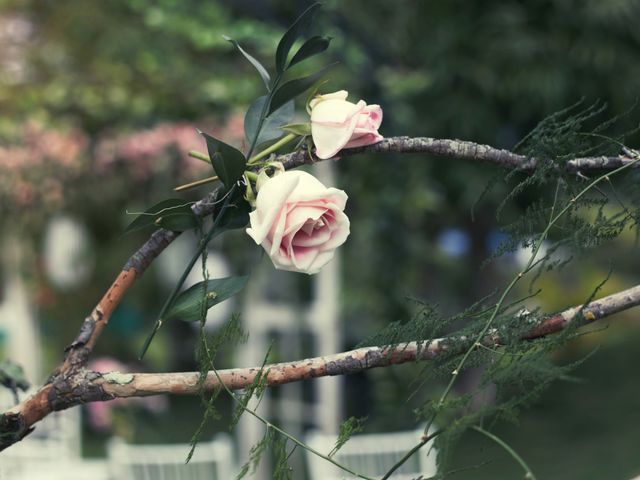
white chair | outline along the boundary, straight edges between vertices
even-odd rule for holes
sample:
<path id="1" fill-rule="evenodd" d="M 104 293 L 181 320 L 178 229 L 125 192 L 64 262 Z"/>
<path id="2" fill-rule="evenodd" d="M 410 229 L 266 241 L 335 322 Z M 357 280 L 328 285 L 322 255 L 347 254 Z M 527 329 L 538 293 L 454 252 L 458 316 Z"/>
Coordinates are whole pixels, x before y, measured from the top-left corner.
<path id="1" fill-rule="evenodd" d="M 411 431 L 390 433 L 353 435 L 349 440 L 332 458 L 339 463 L 358 473 L 377 478 L 381 477 L 411 449 L 417 445 L 423 433 L 423 428 Z M 432 441 L 420 449 L 390 477 L 394 480 L 408 480 L 417 478 L 421 475 L 425 479 L 437 474 L 436 460 L 437 454 Z M 310 480 L 336 480 L 357 478 L 340 469 L 322 458 L 307 451 L 306 456 Z M 328 454 L 334 447 L 337 440 L 336 436 L 313 432 L 306 437 L 306 441 L 310 447 L 324 454 Z"/>
<path id="2" fill-rule="evenodd" d="M 199 442 L 189 463 L 185 463 L 189 451 L 191 447 L 187 444 L 174 444 L 142 445 L 128 444 L 119 439 L 112 440 L 108 445 L 108 462 L 112 478 L 119 480 L 225 480 L 233 478 L 234 466 L 231 439 L 225 435 L 221 435 L 211 442 Z"/>
<path id="3" fill-rule="evenodd" d="M 97 480 L 109 480 L 106 462 L 99 459 L 91 460 L 81 458 L 80 408 L 73 408 L 68 410 L 53 412 L 36 425 L 35 430 L 21 441 L 0 453 L 0 480 L 84 480 L 88 479 Z"/>
<path id="4" fill-rule="evenodd" d="M 84 459 L 79 460 L 39 461 L 32 461 L 27 464 L 22 464 L 21 468 L 15 468 L 5 465 L 4 460 L 0 460 L 0 480 L 108 480 L 116 480 L 109 476 L 106 462 L 99 459 L 94 460 Z"/>

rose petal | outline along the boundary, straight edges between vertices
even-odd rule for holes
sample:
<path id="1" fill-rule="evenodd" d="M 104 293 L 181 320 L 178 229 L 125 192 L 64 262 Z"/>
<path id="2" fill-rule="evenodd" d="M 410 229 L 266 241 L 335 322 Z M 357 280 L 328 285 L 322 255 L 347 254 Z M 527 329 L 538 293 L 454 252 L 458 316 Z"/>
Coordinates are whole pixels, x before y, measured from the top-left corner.
<path id="1" fill-rule="evenodd" d="M 335 220 L 328 224 L 328 226 L 332 233 L 331 239 L 326 242 L 323 246 L 323 250 L 334 249 L 342 245 L 346 240 L 350 233 L 350 221 L 344 212 L 340 211 L 335 213 Z"/>
<path id="2" fill-rule="evenodd" d="M 356 137 L 352 137 L 351 140 L 342 148 L 353 148 L 362 146 L 371 145 L 379 142 L 385 138 L 376 132 L 374 133 L 367 133 Z"/>
<path id="3" fill-rule="evenodd" d="M 295 247 L 291 246 L 289 249 L 289 253 L 294 266 L 300 271 L 308 272 L 309 268 L 319 254 L 318 248 L 312 247 Z"/>
<path id="4" fill-rule="evenodd" d="M 309 220 L 315 221 L 321 218 L 327 210 L 326 208 L 296 205 L 288 212 L 286 221 L 285 234 L 289 234 L 298 230 Z M 290 204 L 288 208 L 292 208 Z"/>
<path id="5" fill-rule="evenodd" d="M 312 99 L 309 103 L 309 107 L 312 109 L 319 103 L 323 101 L 330 100 L 346 100 L 348 96 L 348 92 L 344 90 L 339 91 L 328 94 L 318 95 Z"/>
<path id="6" fill-rule="evenodd" d="M 319 103 L 312 111 L 311 116 L 311 128 L 314 144 L 316 148 L 316 154 L 319 158 L 326 159 L 331 157 L 340 151 L 349 140 L 355 129 L 360 114 L 365 108 L 366 104 L 361 101 L 356 105 L 341 101 L 334 100 Z"/>
<path id="7" fill-rule="evenodd" d="M 334 258 L 335 254 L 335 250 L 330 250 L 326 251 L 319 252 L 314 261 L 309 267 L 307 273 L 310 274 L 315 274 L 319 272 L 322 268 Z"/>
<path id="8" fill-rule="evenodd" d="M 332 231 L 327 227 L 322 227 L 324 228 L 316 229 L 309 234 L 308 234 L 301 229 L 293 236 L 291 243 L 294 247 L 318 247 L 324 244 L 332 238 Z"/>
<path id="9" fill-rule="evenodd" d="M 368 114 L 369 119 L 372 121 L 373 127 L 377 130 L 380 126 L 382 122 L 383 116 L 383 112 L 380 106 L 376 104 L 366 106 L 364 111 Z"/>
<path id="10" fill-rule="evenodd" d="M 273 244 L 271 248 L 270 253 L 274 253 L 279 247 L 281 245 L 282 239 L 285 234 L 287 223 L 287 209 L 285 205 L 281 209 L 276 218 L 277 218 L 269 232 L 268 236 Z"/>
<path id="11" fill-rule="evenodd" d="M 284 205 L 287 199 L 295 189 L 300 179 L 300 175 L 287 175 L 287 173 L 297 173 L 295 172 L 285 172 L 265 182 L 260 191 L 256 200 L 256 209 L 250 213 L 250 227 L 245 230 L 251 236 L 257 244 L 261 244 L 271 229 L 277 216 Z"/>

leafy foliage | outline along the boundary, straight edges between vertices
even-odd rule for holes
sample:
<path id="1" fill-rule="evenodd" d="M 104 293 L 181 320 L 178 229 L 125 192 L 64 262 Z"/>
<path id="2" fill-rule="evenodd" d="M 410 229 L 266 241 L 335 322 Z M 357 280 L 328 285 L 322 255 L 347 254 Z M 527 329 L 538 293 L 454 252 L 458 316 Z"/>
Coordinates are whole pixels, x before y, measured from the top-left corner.
<path id="1" fill-rule="evenodd" d="M 340 425 L 340 429 L 336 443 L 334 447 L 328 455 L 330 457 L 334 456 L 347 442 L 353 434 L 358 433 L 364 430 L 364 422 L 366 421 L 366 417 L 362 418 L 351 417 L 346 420 Z"/>
<path id="2" fill-rule="evenodd" d="M 308 31 L 315 15 L 321 5 L 318 3 L 314 3 L 304 11 L 285 33 L 278 44 L 276 52 L 276 68 L 278 73 L 282 73 L 287 67 L 287 61 L 290 50 L 296 40 L 303 34 Z"/>
<path id="3" fill-rule="evenodd" d="M 232 277 L 216 279 L 208 279 L 192 286 L 180 294 L 176 299 L 171 307 L 164 316 L 164 320 L 168 320 L 176 318 L 186 321 L 196 321 L 200 319 L 202 308 L 206 310 L 232 297 L 241 291 L 245 286 L 249 278 L 248 276 L 241 276 L 237 277 Z"/>
<path id="4" fill-rule="evenodd" d="M 229 428 L 231 429 L 237 424 L 241 417 L 248 407 L 250 401 L 253 397 L 259 402 L 267 387 L 267 377 L 269 370 L 264 367 L 270 354 L 270 350 L 268 350 L 265 356 L 262 367 L 256 375 L 252 383 L 238 398 L 237 404 L 232 416 Z"/>
<path id="5" fill-rule="evenodd" d="M 260 117 L 269 97 L 265 95 L 260 97 L 250 106 L 245 115 L 244 124 L 245 133 L 246 137 L 249 142 L 256 138 L 256 146 L 281 137 L 283 134 L 281 127 L 286 124 L 293 118 L 294 112 L 294 104 L 292 100 L 285 103 L 276 110 L 271 113 L 264 121 L 259 135 L 256 137 L 259 123 Z"/>
<path id="6" fill-rule="evenodd" d="M 168 199 L 158 203 L 139 215 L 125 228 L 124 233 L 130 233 L 144 228 L 149 226 L 160 227 L 179 232 L 195 228 L 199 225 L 199 220 L 193 213 L 190 207 L 192 203 L 186 202 L 182 199 Z"/>
<path id="7" fill-rule="evenodd" d="M 246 164 L 246 159 L 242 152 L 227 144 L 205 133 L 201 132 L 206 141 L 208 153 L 215 171 L 225 187 L 228 190 L 241 178 L 244 172 Z"/>
<path id="8" fill-rule="evenodd" d="M 15 395 L 17 390 L 26 391 L 30 386 L 23 369 L 20 365 L 6 358 L 0 361 L 0 385 L 11 390 Z"/>
<path id="9" fill-rule="evenodd" d="M 331 39 L 330 37 L 322 36 L 314 36 L 306 41 L 300 48 L 293 57 L 289 65 L 290 67 L 309 58 L 325 51 L 329 46 Z"/>
<path id="10" fill-rule="evenodd" d="M 231 43 L 255 68 L 259 74 L 263 81 L 268 91 L 270 87 L 270 83 L 271 79 L 269 74 L 265 68 L 259 61 L 249 54 L 242 48 L 238 42 L 231 38 L 223 34 L 223 38 Z"/>
<path id="11" fill-rule="evenodd" d="M 269 107 L 268 115 L 270 115 L 282 106 L 294 98 L 308 90 L 320 80 L 333 65 L 328 65 L 317 72 L 313 74 L 303 77 L 288 81 L 274 91 Z"/>
<path id="12" fill-rule="evenodd" d="M 267 428 L 262 439 L 250 449 L 248 461 L 241 467 L 239 472 L 235 479 L 239 480 L 245 477 L 249 473 L 253 473 L 259 464 L 269 445 L 273 443 L 274 431 L 268 427 Z"/>
<path id="13" fill-rule="evenodd" d="M 292 448 L 291 453 L 287 452 L 287 439 L 281 436 L 277 436 L 272 445 L 272 449 L 275 455 L 275 464 L 273 472 L 273 480 L 293 480 L 293 469 L 289 466 L 288 461 L 291 454 L 295 450 L 295 446 Z"/>

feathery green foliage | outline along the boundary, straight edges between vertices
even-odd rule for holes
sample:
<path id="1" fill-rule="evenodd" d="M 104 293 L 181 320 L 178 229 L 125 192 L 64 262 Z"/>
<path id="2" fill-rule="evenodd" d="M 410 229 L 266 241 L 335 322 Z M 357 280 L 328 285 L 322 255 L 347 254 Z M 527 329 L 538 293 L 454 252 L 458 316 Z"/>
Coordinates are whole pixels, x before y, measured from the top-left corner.
<path id="1" fill-rule="evenodd" d="M 366 417 L 360 418 L 350 417 L 341 424 L 338 436 L 336 443 L 334 447 L 328 455 L 329 457 L 333 457 L 344 445 L 351 437 L 353 434 L 358 433 L 364 430 L 364 422 L 366 421 Z"/>
<path id="2" fill-rule="evenodd" d="M 253 473 L 261 461 L 264 454 L 274 439 L 274 431 L 267 426 L 264 436 L 260 441 L 251 448 L 248 461 L 241 467 L 236 479 L 239 480 L 245 477 L 249 473 Z"/>
<path id="3" fill-rule="evenodd" d="M 425 306 L 408 322 L 394 322 L 366 341 L 362 345 L 398 344 L 413 341 L 426 345 L 435 338 L 446 337 L 446 351 L 422 369 L 413 383 L 418 389 L 433 388 L 433 379 L 450 379 L 439 401 L 427 395 L 427 400 L 415 410 L 416 420 L 427 421 L 428 428 L 434 423 L 443 431 L 436 437 L 439 471 L 445 472 L 457 442 L 468 429 L 503 421 L 517 422 L 522 410 L 532 405 L 552 382 L 572 380 L 570 374 L 584 359 L 561 366 L 551 359 L 551 354 L 576 335 L 576 329 L 582 324 L 581 313 L 561 334 L 524 342 L 522 338 L 551 314 L 536 309 L 528 311 L 525 300 L 537 296 L 536 282 L 549 272 L 563 269 L 573 260 L 608 244 L 629 229 L 638 230 L 639 195 L 633 183 L 638 171 L 629 169 L 623 174 L 613 176 L 629 166 L 591 178 L 565 167 L 566 162 L 583 155 L 613 155 L 621 153 L 620 135 L 607 137 L 603 134 L 616 123 L 617 118 L 598 122 L 604 111 L 604 106 L 597 104 L 585 107 L 579 103 L 544 120 L 519 145 L 520 152 L 537 161 L 536 169 L 524 175 L 516 171 L 507 172 L 505 182 L 515 183 L 498 209 L 498 220 L 507 204 L 519 201 L 526 195 L 533 198 L 522 214 L 502 227 L 507 236 L 490 258 L 489 262 L 521 252 L 529 259 L 496 302 L 493 295 L 459 314 L 445 318 L 434 306 Z M 508 296 L 515 284 L 527 277 L 530 297 L 507 303 Z M 457 379 L 470 372 L 479 379 L 459 393 L 452 390 Z M 607 280 L 608 275 L 583 302 L 590 302 Z M 489 338 L 498 339 L 498 345 L 483 344 Z"/>

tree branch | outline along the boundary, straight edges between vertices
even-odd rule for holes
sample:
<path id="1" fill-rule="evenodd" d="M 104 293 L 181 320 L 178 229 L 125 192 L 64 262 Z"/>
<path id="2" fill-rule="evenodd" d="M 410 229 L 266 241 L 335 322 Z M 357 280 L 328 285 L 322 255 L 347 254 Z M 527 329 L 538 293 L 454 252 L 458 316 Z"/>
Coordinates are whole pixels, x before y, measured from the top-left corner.
<path id="1" fill-rule="evenodd" d="M 213 389 L 219 386 L 218 376 L 232 391 L 249 387 L 261 371 L 266 375 L 265 385 L 273 386 L 315 378 L 357 373 L 365 370 L 416 361 L 426 361 L 433 360 L 445 353 L 453 355 L 463 353 L 469 346 L 470 338 L 465 336 L 453 336 L 416 342 L 411 342 L 394 345 L 365 347 L 331 355 L 258 367 L 227 369 L 208 373 L 203 388 Z M 640 305 L 640 285 L 628 289 L 591 302 L 586 305 L 577 306 L 548 317 L 533 325 L 529 332 L 522 336 L 522 340 L 531 340 L 562 331 L 577 320 L 583 320 L 587 324 Z M 136 397 L 163 393 L 180 394 L 198 394 L 200 372 L 182 372 L 178 373 L 142 373 L 130 374 L 124 382 L 102 377 L 94 381 L 107 395 L 115 397 Z M 500 335 L 494 330 L 482 340 L 483 347 L 499 347 L 501 343 Z"/>
<path id="2" fill-rule="evenodd" d="M 111 315 L 129 289 L 138 278 L 142 276 L 150 264 L 178 237 L 179 233 L 163 229 L 158 229 L 150 237 L 128 260 L 115 280 L 89 316 L 85 318 L 78 334 L 74 340 L 67 348 L 64 362 L 58 371 L 70 370 L 75 365 L 84 365 L 88 357 L 109 320 Z M 216 189 L 192 206 L 192 211 L 199 216 L 211 215 L 216 210 L 219 189 Z"/>
<path id="3" fill-rule="evenodd" d="M 83 323 L 77 336 L 65 351 L 64 361 L 37 392 L 0 417 L 0 450 L 20 440 L 33 429 L 33 425 L 53 411 L 92 401 L 106 400 L 118 397 L 149 395 L 160 393 L 196 393 L 198 373 L 137 374 L 111 377 L 85 369 L 87 359 L 114 311 L 126 293 L 159 254 L 178 237 L 179 233 L 161 229 L 154 232 L 146 242 L 131 256 L 103 297 Z M 369 347 L 324 357 L 270 366 L 266 383 L 274 385 L 329 375 L 343 375 L 368 369 L 419 360 L 427 360 L 466 343 L 470 339 L 453 337 L 433 340 L 426 345 L 414 342 L 398 346 Z M 364 153 L 422 153 L 492 163 L 503 167 L 530 170 L 535 168 L 540 160 L 522 156 L 509 151 L 464 141 L 421 137 L 390 137 L 374 145 L 344 150 L 332 160 Z M 640 286 L 589 304 L 584 316 L 589 322 L 639 304 Z M 632 161 L 631 156 L 576 158 L 565 163 L 568 171 L 604 170 L 614 169 Z M 559 331 L 572 321 L 579 307 L 549 318 L 535 327 L 525 339 L 534 338 Z M 250 385 L 260 368 L 227 370 L 218 372 L 230 388 L 239 389 Z M 289 169 L 321 160 L 307 150 L 273 157 Z M 205 216 L 215 212 L 220 189 L 216 189 L 191 207 L 197 216 Z M 211 373 L 206 380 L 206 388 L 214 388 L 218 379 Z M 495 335 L 486 341 L 495 347 L 500 342 Z"/>
<path id="4" fill-rule="evenodd" d="M 42 402 L 42 395 L 33 398 L 10 411 L 0 426 L 5 426 L 13 422 L 21 422 L 28 428 L 53 410 L 61 410 L 88 402 L 163 394 L 194 395 L 199 393 L 201 388 L 210 390 L 220 386 L 220 379 L 229 389 L 237 390 L 249 387 L 261 371 L 265 375 L 265 385 L 273 386 L 320 377 L 351 374 L 370 369 L 411 362 L 433 360 L 444 354 L 455 355 L 466 352 L 474 338 L 463 336 L 453 336 L 417 342 L 411 342 L 394 345 L 365 347 L 331 355 L 269 365 L 262 367 L 236 368 L 209 372 L 202 388 L 199 372 L 155 373 L 128 373 L 112 372 L 102 374 L 81 368 L 77 374 L 58 384 L 46 386 L 47 401 Z M 531 340 L 562 331 L 577 320 L 587 324 L 640 305 L 640 285 L 579 306 L 573 307 L 539 321 L 523 336 L 523 340 Z M 482 341 L 482 347 L 498 348 L 501 344 L 500 333 L 494 329 Z"/>
<path id="5" fill-rule="evenodd" d="M 393 152 L 398 153 L 420 153 L 438 156 L 452 157 L 466 160 L 492 163 L 503 167 L 528 171 L 535 169 L 540 160 L 517 154 L 510 151 L 472 142 L 448 139 L 438 139 L 426 137 L 410 137 L 403 136 L 386 138 L 373 145 L 342 150 L 332 160 L 365 153 L 372 154 Z M 610 157 L 604 156 L 575 158 L 566 162 L 566 170 L 571 171 L 612 170 L 632 161 L 632 158 L 623 155 Z M 289 154 L 278 156 L 273 160 L 282 162 L 286 169 L 294 168 L 303 164 L 311 164 L 322 160 L 307 151 L 300 151 Z"/>

